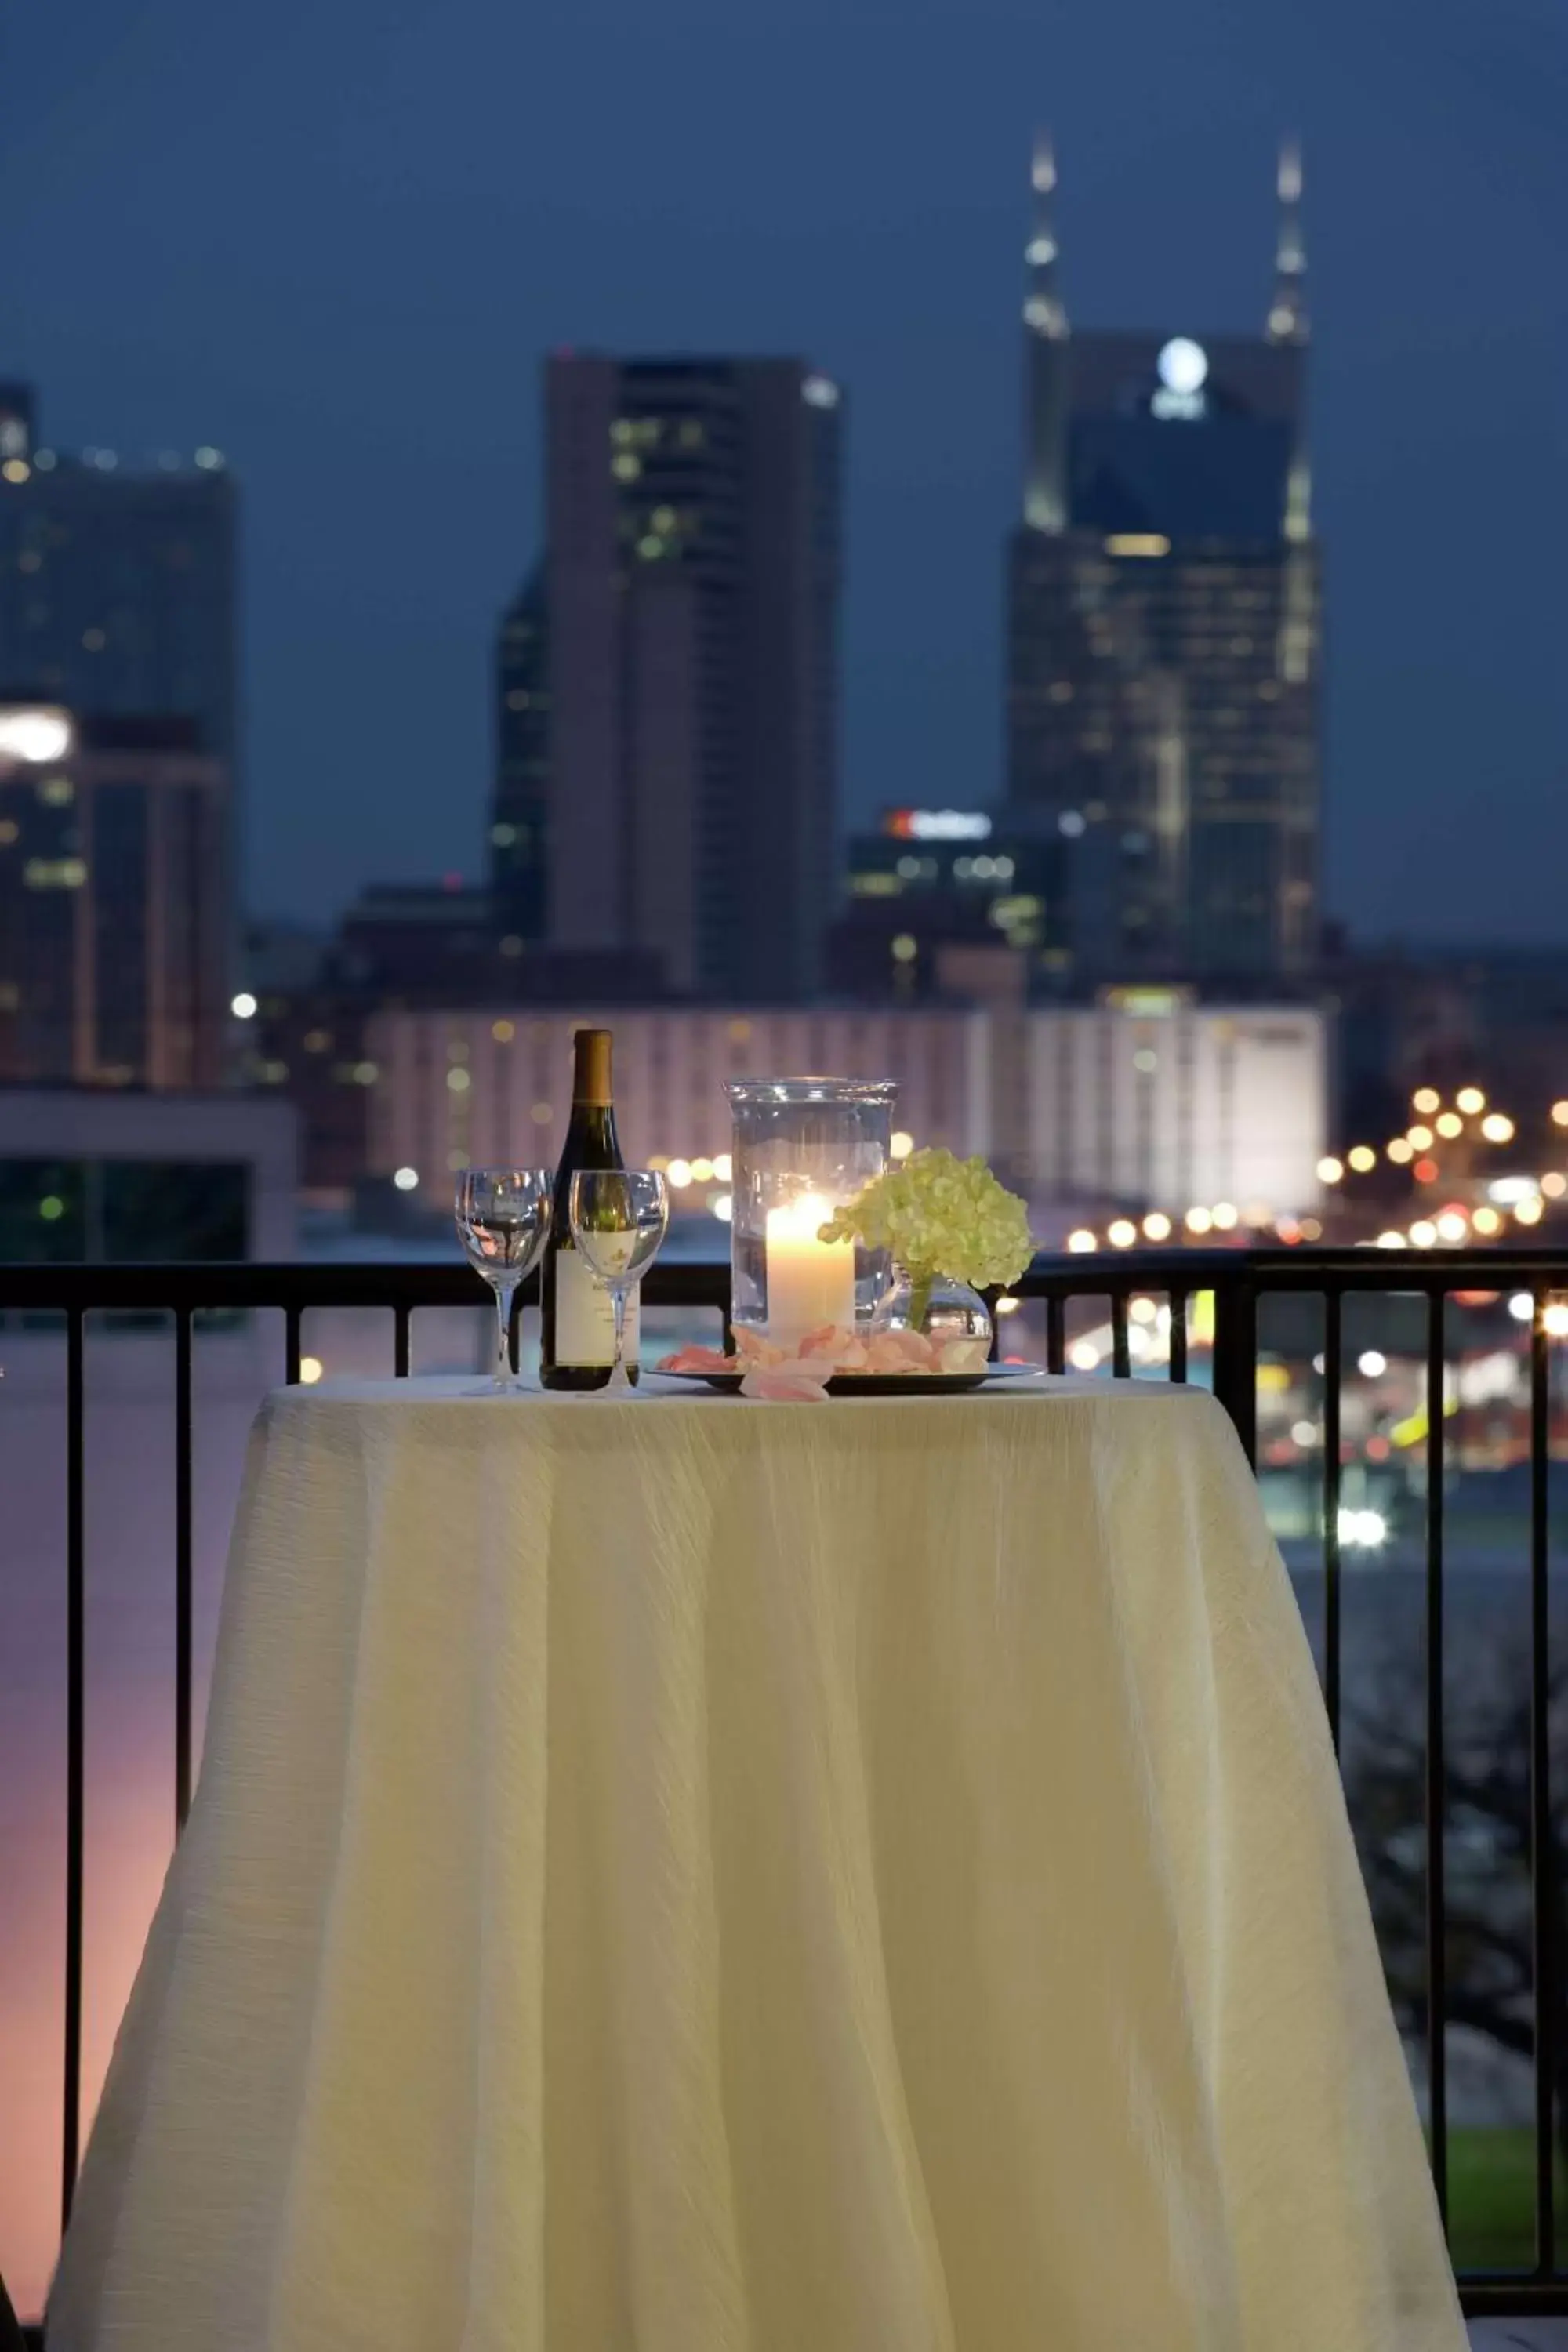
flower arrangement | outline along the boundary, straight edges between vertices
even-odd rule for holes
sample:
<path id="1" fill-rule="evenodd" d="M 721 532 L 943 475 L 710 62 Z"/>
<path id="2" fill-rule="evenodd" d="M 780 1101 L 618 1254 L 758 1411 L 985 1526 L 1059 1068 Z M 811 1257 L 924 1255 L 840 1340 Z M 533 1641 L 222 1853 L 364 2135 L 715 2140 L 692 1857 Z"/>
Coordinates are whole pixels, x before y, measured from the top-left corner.
<path id="1" fill-rule="evenodd" d="M 1024 1271 L 1034 1252 L 1025 1202 L 1006 1190 L 980 1156 L 962 1160 L 944 1149 L 922 1149 L 872 1181 L 820 1231 L 825 1242 L 858 1238 L 872 1248 L 887 1247 L 908 1272 L 911 1287 L 910 1323 L 918 1331 L 924 1325 L 933 1283 L 942 1276 L 982 1288 L 1009 1284 Z"/>

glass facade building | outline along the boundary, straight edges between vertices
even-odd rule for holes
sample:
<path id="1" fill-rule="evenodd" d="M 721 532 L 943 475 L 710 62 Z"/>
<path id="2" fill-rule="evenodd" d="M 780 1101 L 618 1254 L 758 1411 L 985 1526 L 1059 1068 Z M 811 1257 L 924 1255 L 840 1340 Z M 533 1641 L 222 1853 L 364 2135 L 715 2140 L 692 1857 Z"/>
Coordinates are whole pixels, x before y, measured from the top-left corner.
<path id="1" fill-rule="evenodd" d="M 1072 332 L 1056 287 L 1050 157 L 1036 157 L 1038 215 L 1028 249 L 1031 281 L 1025 310 L 1027 417 L 1025 519 L 1008 545 L 1008 812 L 1055 824 L 1072 846 L 1068 936 L 1073 971 L 1090 977 L 1136 970 L 1273 975 L 1304 970 L 1317 955 L 1321 570 L 1310 527 L 1303 399 L 1306 330 L 1298 216 L 1300 167 L 1289 152 L 1280 164 L 1281 220 L 1275 301 L 1264 337 Z"/>
<path id="2" fill-rule="evenodd" d="M 225 908 L 226 769 L 202 749 L 195 719 L 91 719 L 0 704 L 0 1080 L 11 1083 L 65 1083 L 176 1090 L 216 1087 L 223 1076 L 226 1013 Z"/>
<path id="3" fill-rule="evenodd" d="M 32 394 L 24 386 L 0 385 L 0 697 L 58 704 L 100 716 L 180 716 L 198 722 L 203 748 L 234 769 L 237 730 L 235 576 L 237 520 L 234 486 L 217 450 L 203 448 L 190 463 L 169 452 L 151 467 L 131 467 L 106 448 L 68 455 L 35 443 Z"/>
<path id="4" fill-rule="evenodd" d="M 216 1084 L 220 1071 L 219 1011 L 236 945 L 235 795 L 238 730 L 235 488 L 217 449 L 200 448 L 189 461 L 170 451 L 135 467 L 103 447 L 69 455 L 40 443 L 30 386 L 0 383 L 0 704 L 55 706 L 72 713 L 89 769 L 33 777 L 0 770 L 0 796 L 13 837 L 0 845 L 0 1066 L 7 1075 L 72 1076 L 87 1081 L 169 1087 Z M 71 788 L 75 803 L 47 796 Z"/>
<path id="5" fill-rule="evenodd" d="M 250 1168 L 244 1162 L 130 1160 L 60 1160 L 8 1156 L 0 1160 L 0 1258 L 6 1264 L 96 1264 L 237 1262 L 248 1252 Z"/>

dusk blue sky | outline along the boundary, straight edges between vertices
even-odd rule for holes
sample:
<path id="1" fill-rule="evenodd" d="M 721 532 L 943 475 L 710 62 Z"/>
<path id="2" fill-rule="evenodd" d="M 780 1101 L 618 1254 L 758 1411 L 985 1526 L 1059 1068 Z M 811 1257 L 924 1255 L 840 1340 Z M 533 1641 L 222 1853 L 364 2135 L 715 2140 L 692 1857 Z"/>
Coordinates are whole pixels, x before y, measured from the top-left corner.
<path id="1" fill-rule="evenodd" d="M 196 0 L 74 0 L 69 7 L 7 10 L 0 35 L 0 368 L 37 381 L 49 439 L 140 453 L 210 440 L 225 449 L 244 489 L 248 900 L 259 911 L 327 917 L 363 879 L 479 870 L 489 754 L 488 667 L 494 617 L 531 557 L 539 528 L 539 356 L 550 346 L 800 352 L 837 375 L 849 395 L 845 793 L 852 817 L 889 801 L 984 802 L 999 788 L 1002 541 L 1016 504 L 1021 270 L 1030 131 L 1048 121 L 1058 143 L 1064 289 L 1075 321 L 1201 331 L 1260 326 L 1269 292 L 1277 136 L 1298 128 L 1305 140 L 1318 521 L 1327 550 L 1330 906 L 1365 932 L 1559 938 L 1568 897 L 1568 11 L 1549 0 L 1093 0 L 1065 7 L 1005 0 L 573 0 L 553 9 L 477 0 L 290 0 L 259 12 Z"/>

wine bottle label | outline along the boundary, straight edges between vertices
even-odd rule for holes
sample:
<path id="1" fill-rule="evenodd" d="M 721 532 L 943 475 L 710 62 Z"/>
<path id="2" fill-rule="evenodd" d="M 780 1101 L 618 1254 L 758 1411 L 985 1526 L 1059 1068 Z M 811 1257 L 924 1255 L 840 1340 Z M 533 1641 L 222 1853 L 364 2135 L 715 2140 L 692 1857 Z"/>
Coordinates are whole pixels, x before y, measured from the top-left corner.
<path id="1" fill-rule="evenodd" d="M 555 1261 L 555 1362 L 564 1367 L 610 1366 L 614 1360 L 614 1307 L 610 1293 L 598 1283 L 577 1249 L 562 1248 Z M 639 1301 L 637 1290 L 631 1290 L 626 1299 L 625 1344 L 627 1365 L 637 1363 L 639 1334 Z"/>

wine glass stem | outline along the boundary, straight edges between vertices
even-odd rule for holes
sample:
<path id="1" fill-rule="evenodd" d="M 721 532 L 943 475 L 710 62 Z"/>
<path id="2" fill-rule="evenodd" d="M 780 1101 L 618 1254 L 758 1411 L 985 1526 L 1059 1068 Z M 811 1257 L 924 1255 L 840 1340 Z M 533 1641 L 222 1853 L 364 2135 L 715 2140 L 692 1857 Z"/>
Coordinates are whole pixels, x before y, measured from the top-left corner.
<path id="1" fill-rule="evenodd" d="M 494 1380 L 497 1389 L 508 1389 L 515 1382 L 510 1359 L 510 1336 L 511 1301 L 517 1286 L 516 1277 L 498 1280 L 494 1285 L 498 1320 L 498 1351 Z"/>
<path id="2" fill-rule="evenodd" d="M 612 1289 L 615 1333 L 614 1347 L 614 1362 L 609 1388 L 617 1393 L 628 1393 L 631 1386 L 625 1361 L 625 1336 L 626 1293 L 625 1284 L 616 1284 Z"/>

